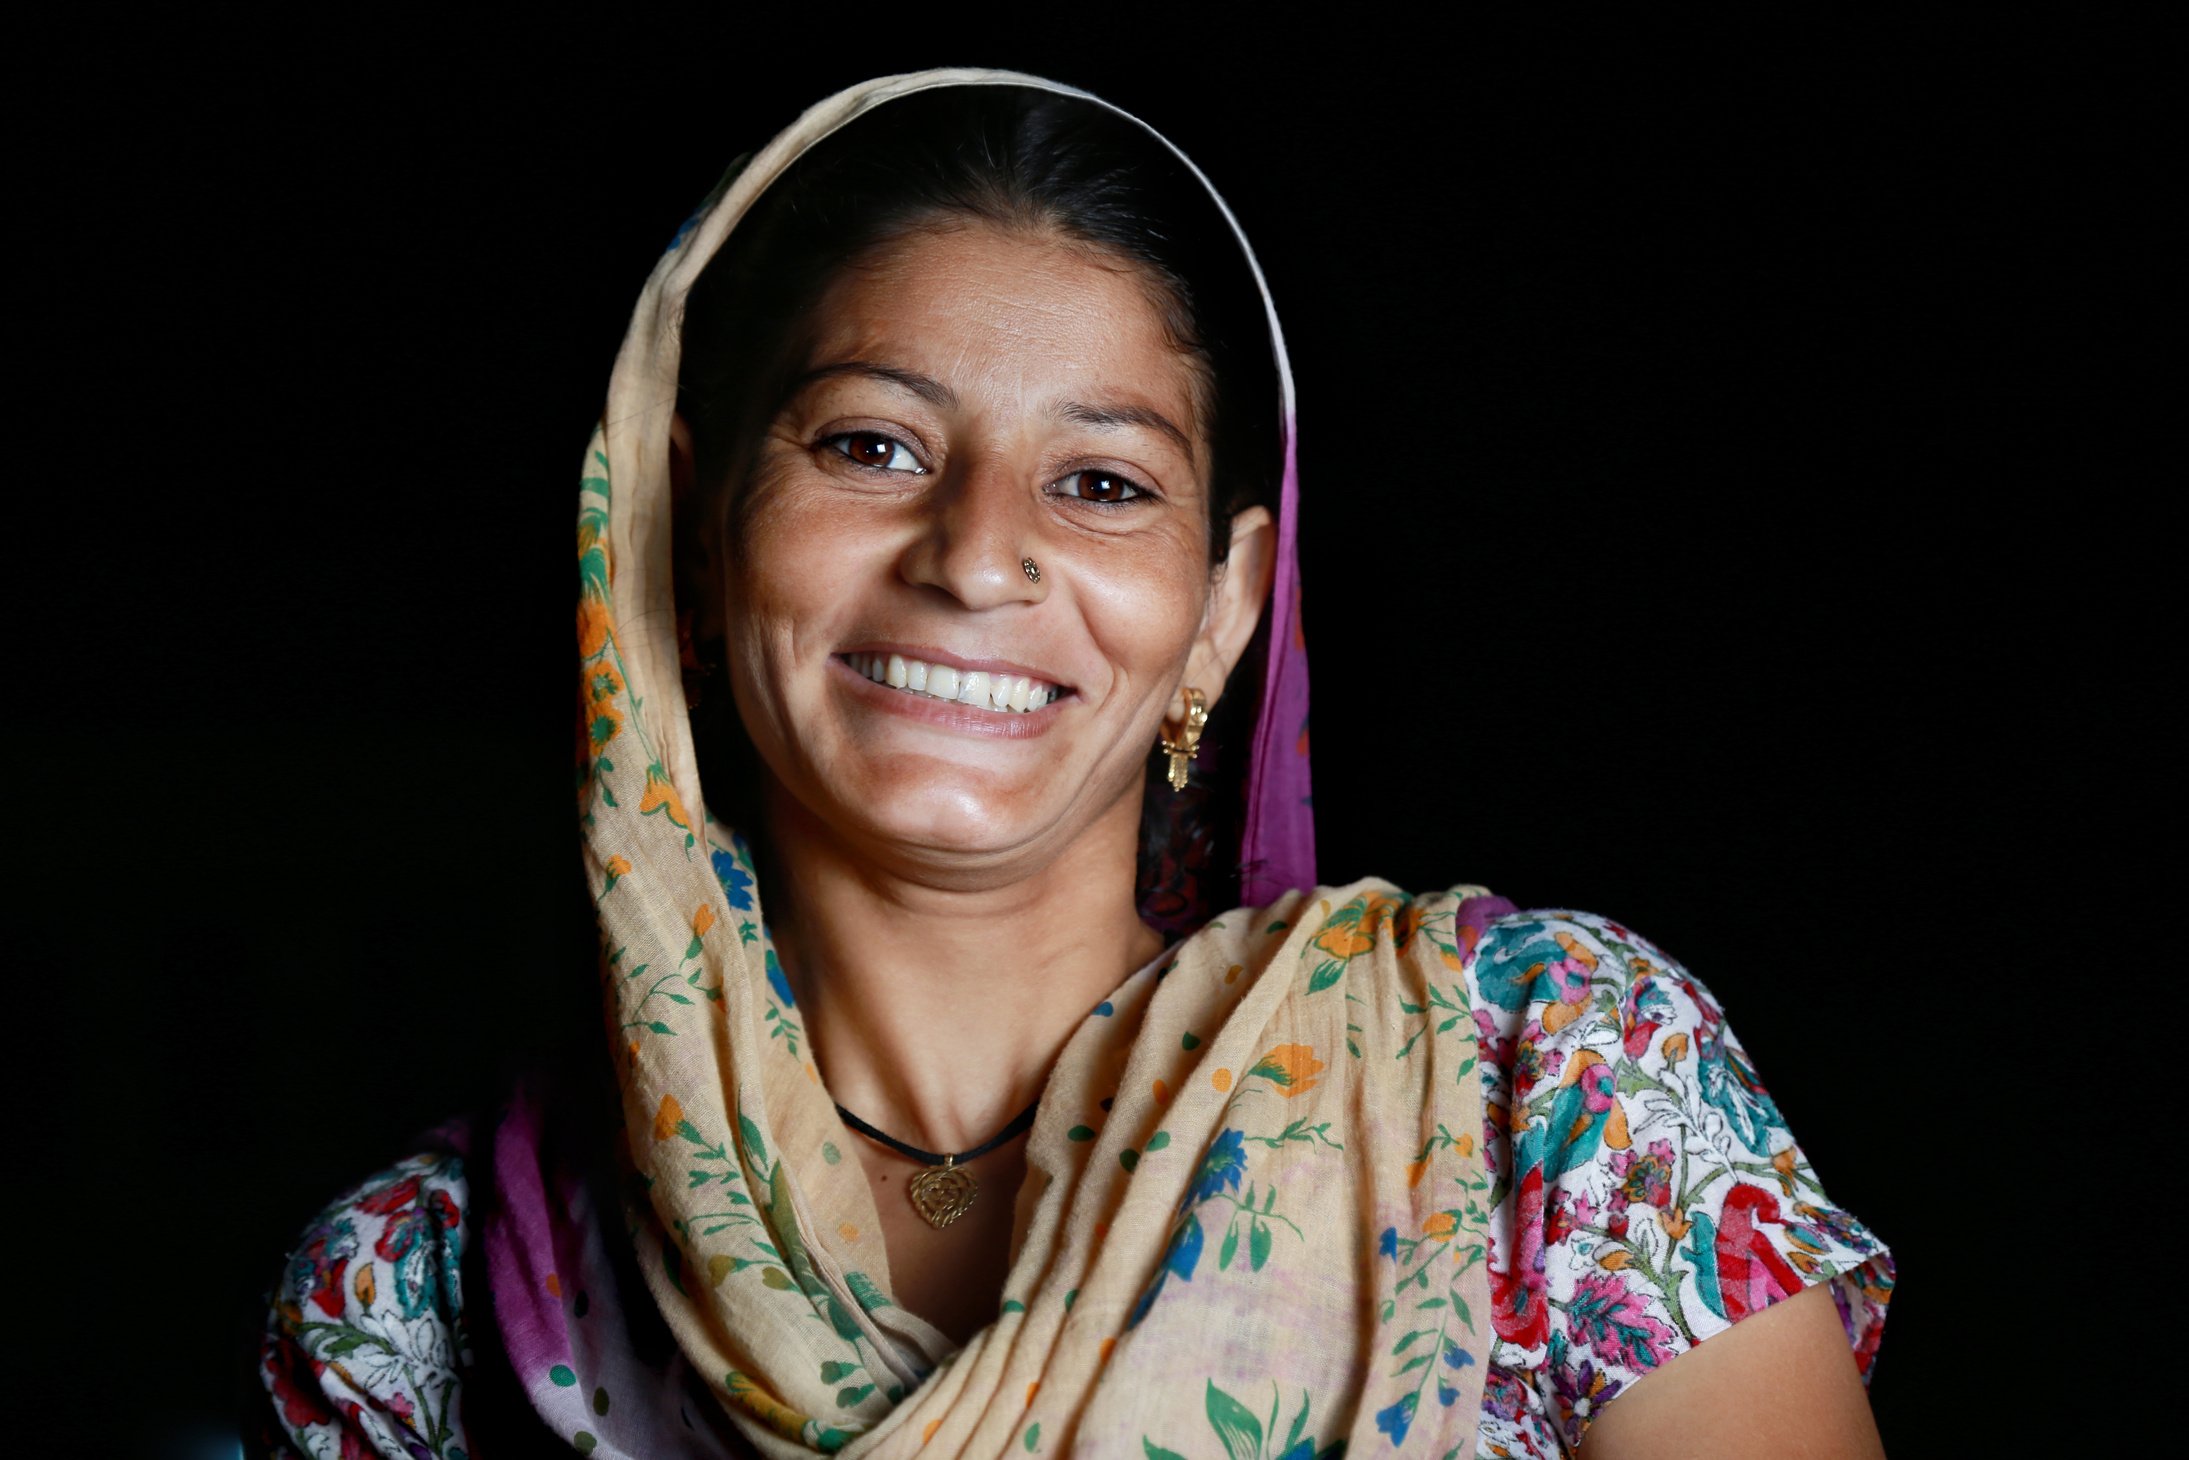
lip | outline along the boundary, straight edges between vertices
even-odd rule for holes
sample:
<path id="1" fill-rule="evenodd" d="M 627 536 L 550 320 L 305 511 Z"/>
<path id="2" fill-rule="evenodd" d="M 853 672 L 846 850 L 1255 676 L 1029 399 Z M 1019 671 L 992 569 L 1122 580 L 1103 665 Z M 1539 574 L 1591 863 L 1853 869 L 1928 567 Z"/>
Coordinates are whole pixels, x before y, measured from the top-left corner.
<path id="1" fill-rule="evenodd" d="M 877 709 L 940 728 L 997 739 L 1018 740 L 1039 737 L 1055 725 L 1059 711 L 1070 697 L 1060 698 L 1037 710 L 1025 712 L 999 712 L 906 692 L 873 682 L 836 656 L 830 656 L 831 672 L 854 698 Z M 878 646 L 844 651 L 848 653 L 907 652 Z M 947 663 L 957 668 L 958 660 L 932 659 L 930 663 Z M 1004 667 L 1001 661 L 987 661 L 998 665 L 997 673 Z M 975 661 L 969 667 L 978 669 L 984 666 Z"/>
<path id="2" fill-rule="evenodd" d="M 1072 693 L 1076 688 L 1049 670 L 1003 659 L 980 659 L 963 657 L 935 647 L 880 641 L 867 641 L 844 646 L 834 651 L 834 656 L 854 656 L 863 654 L 896 655 L 954 668 L 962 674 L 969 671 L 1023 677 L 1055 686 L 1061 698 Z"/>

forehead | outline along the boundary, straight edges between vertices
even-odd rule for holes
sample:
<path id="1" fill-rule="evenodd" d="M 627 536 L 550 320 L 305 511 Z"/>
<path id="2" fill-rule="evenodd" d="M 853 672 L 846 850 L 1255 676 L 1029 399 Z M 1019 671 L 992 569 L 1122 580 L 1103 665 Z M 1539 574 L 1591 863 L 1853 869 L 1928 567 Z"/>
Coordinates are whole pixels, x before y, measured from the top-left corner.
<path id="1" fill-rule="evenodd" d="M 1200 435 L 1197 363 L 1175 345 L 1151 279 L 1138 267 L 1054 234 L 971 222 L 916 230 L 873 251 L 840 274 L 825 291 L 811 320 L 814 360 L 863 359 L 919 371 L 992 408 L 1015 402 L 1031 408 L 1058 398 L 1097 399 L 1153 406 Z"/>

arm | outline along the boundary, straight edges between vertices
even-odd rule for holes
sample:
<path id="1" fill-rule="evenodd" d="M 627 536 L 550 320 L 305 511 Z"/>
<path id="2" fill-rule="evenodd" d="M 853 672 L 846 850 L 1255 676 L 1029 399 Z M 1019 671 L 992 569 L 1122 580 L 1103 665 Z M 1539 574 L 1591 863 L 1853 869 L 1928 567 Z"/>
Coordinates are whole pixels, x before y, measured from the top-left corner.
<path id="1" fill-rule="evenodd" d="M 1555 1429 L 1569 1449 L 1587 1440 L 1589 1455 L 1877 1454 L 1879 1441 L 1861 1389 L 1892 1290 L 1892 1260 L 1881 1242 L 1828 1198 L 1708 990 L 1665 954 L 1618 924 L 1583 913 L 1529 913 L 1493 923 L 1475 962 L 1485 1004 L 1493 1117 L 1485 1147 L 1504 1190 L 1491 1274 L 1499 1369 L 1520 1377 L 1520 1387 L 1502 1391 L 1510 1427 Z"/>
<path id="2" fill-rule="evenodd" d="M 1652 1371 L 1609 1406 L 1587 1432 L 1581 1451 L 1592 1460 L 1704 1460 L 1720 1456 L 1883 1457 L 1884 1451 L 1828 1285 L 1819 1284 L 1785 1298 Z"/>

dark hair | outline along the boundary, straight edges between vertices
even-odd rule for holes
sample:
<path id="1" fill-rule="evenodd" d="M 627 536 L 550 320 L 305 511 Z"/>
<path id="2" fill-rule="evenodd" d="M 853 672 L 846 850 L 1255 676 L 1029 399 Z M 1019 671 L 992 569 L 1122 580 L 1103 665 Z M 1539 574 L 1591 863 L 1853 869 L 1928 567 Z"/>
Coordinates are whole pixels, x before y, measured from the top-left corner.
<path id="1" fill-rule="evenodd" d="M 1014 229 L 1051 232 L 1124 262 L 1139 274 L 1173 344 L 1196 365 L 1199 413 L 1210 454 L 1210 561 L 1227 555 L 1232 517 L 1254 504 L 1276 509 L 1283 450 L 1275 351 L 1263 299 L 1233 229 L 1207 188 L 1168 146 L 1137 123 L 1088 99 L 1016 85 L 941 87 L 884 103 L 809 148 L 763 192 L 689 291 L 682 323 L 678 406 L 692 433 L 696 487 L 687 523 L 712 522 L 748 471 L 763 432 L 805 363 L 809 316 L 833 279 L 873 252 L 920 229 L 968 219 Z M 1141 907 L 1151 923 L 1180 930 L 1231 904 L 1246 746 L 1224 753 L 1254 722 L 1260 684 L 1240 683 L 1213 712 L 1188 792 L 1174 796 L 1152 765 L 1142 824 Z M 739 726 L 703 732 L 725 750 L 724 802 L 742 813 L 756 762 Z M 1261 663 L 1259 634 L 1242 667 Z"/>

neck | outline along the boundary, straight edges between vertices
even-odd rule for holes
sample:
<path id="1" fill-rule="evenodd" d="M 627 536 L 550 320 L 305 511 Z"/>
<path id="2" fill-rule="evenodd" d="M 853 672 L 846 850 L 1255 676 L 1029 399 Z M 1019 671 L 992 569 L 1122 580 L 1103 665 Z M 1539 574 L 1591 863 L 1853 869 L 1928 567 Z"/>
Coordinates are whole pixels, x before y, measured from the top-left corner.
<path id="1" fill-rule="evenodd" d="M 770 796 L 768 818 L 769 923 L 814 1056 L 833 1097 L 864 1120 L 903 1141 L 938 1152 L 957 1153 L 987 1141 L 1039 1096 L 1066 1042 L 1084 1019 L 1126 976 L 1160 952 L 1163 938 L 1140 921 L 1134 901 L 1139 800 L 1125 797 L 1064 851 L 1025 875 L 976 886 L 938 886 L 861 856 L 779 790 Z"/>

